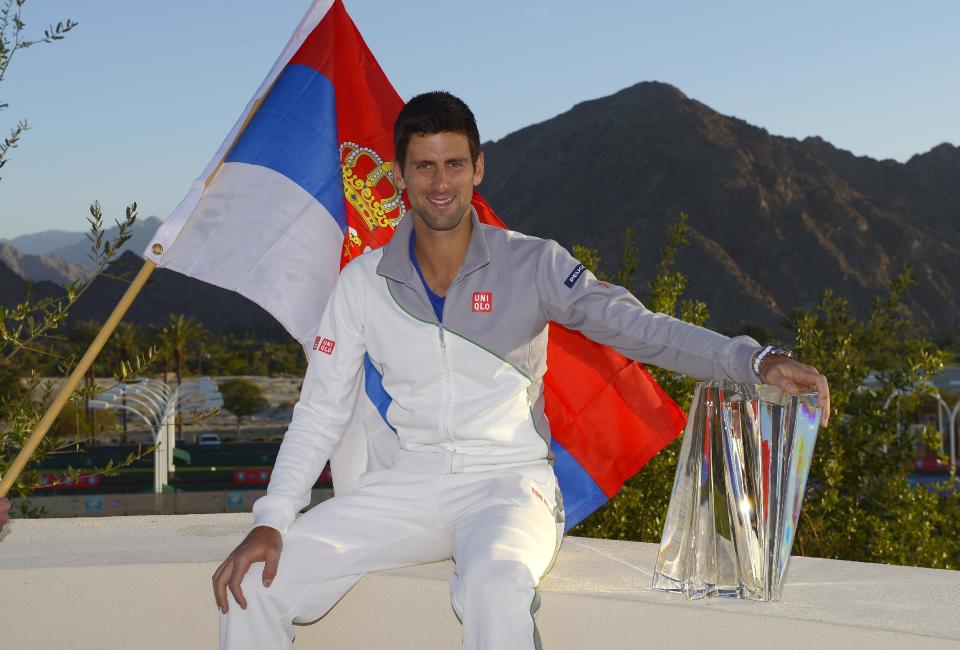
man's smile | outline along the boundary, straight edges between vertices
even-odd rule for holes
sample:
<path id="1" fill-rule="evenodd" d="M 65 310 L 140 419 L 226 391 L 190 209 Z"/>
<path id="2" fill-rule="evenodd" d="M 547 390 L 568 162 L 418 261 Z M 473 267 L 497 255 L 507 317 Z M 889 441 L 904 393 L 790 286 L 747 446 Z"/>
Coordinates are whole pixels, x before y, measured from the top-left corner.
<path id="1" fill-rule="evenodd" d="M 456 197 L 450 196 L 445 197 L 427 197 L 427 199 L 430 203 L 436 207 L 440 208 L 444 208 L 452 204 L 455 198 Z"/>

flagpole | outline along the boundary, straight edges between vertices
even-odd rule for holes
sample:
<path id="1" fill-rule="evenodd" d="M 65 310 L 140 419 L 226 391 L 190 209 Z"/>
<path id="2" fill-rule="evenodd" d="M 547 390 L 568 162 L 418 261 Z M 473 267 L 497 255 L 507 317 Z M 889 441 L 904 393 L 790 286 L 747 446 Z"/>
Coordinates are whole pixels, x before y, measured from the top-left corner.
<path id="1" fill-rule="evenodd" d="M 0 497 L 5 497 L 73 392 L 140 291 L 156 266 L 153 260 L 147 259 L 139 272 L 72 373 L 61 387 L 55 398 L 25 445 L 0 480 Z M 204 184 L 207 188 L 219 172 L 230 152 L 276 82 L 276 77 L 254 103 L 237 131 L 234 139 L 214 169 L 205 179 Z M 316 0 L 311 5 L 301 22 L 295 34 L 299 32 L 317 4 Z"/>
<path id="2" fill-rule="evenodd" d="M 100 352 L 135 298 L 139 293 L 157 265 L 151 260 L 146 260 L 144 264 L 73 371 L 61 386 L 56 396 L 26 443 L 0 481 L 0 497 L 5 497 L 77 386 Z"/>

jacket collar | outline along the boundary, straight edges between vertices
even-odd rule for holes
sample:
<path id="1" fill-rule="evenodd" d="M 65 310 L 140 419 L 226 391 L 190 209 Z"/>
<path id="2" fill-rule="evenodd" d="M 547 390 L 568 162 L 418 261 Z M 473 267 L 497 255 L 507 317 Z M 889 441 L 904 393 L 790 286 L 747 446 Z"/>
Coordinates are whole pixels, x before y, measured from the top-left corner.
<path id="1" fill-rule="evenodd" d="M 391 239 L 383 248 L 382 258 L 377 267 L 377 274 L 405 284 L 419 284 L 420 280 L 410 258 L 409 245 L 413 229 L 414 212 L 410 211 L 397 227 Z M 454 285 L 467 275 L 490 263 L 490 253 L 486 238 L 485 230 L 481 224 L 475 209 L 471 205 L 471 219 L 473 226 L 470 240 L 464 260 L 454 281 Z"/>

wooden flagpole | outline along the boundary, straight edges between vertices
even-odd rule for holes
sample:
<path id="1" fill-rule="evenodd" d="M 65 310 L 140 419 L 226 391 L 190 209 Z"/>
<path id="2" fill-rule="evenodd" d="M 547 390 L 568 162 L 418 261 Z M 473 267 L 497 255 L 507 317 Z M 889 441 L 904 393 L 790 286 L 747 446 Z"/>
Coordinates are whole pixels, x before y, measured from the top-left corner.
<path id="1" fill-rule="evenodd" d="M 55 398 L 25 445 L 0 480 L 0 497 L 5 497 L 52 424 L 83 377 L 150 276 L 157 264 L 151 260 L 146 260 L 143 266 L 72 373 L 61 387 Z M 224 161 L 258 109 L 273 86 L 272 83 L 263 96 L 256 100 L 238 131 L 238 135 L 212 173 L 207 178 L 204 185 L 208 187 L 223 166 Z"/>
<path id="2" fill-rule="evenodd" d="M 32 434 L 11 465 L 0 479 L 0 497 L 5 497 L 52 424 L 87 371 L 144 285 L 157 265 L 151 260 L 146 260 L 143 266 L 72 373 L 61 387 L 55 398 Z M 264 93 L 255 100 L 232 142 L 214 170 L 209 174 L 204 183 L 207 188 L 219 172 L 229 154 L 275 84 L 275 78 Z M 314 6 L 310 6 L 307 16 Z"/>
<path id="3" fill-rule="evenodd" d="M 0 482 L 0 497 L 6 496 L 25 466 L 83 377 L 98 355 L 157 265 L 151 259 L 146 261 L 130 285 L 90 346 L 70 375 L 61 386 L 53 401 L 27 441 L 11 465 L 4 473 Z"/>

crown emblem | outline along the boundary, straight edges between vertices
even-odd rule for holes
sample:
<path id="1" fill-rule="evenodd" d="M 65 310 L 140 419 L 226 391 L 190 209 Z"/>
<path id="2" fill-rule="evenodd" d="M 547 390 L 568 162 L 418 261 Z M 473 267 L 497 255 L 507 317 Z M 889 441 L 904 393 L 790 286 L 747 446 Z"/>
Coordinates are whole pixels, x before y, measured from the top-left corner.
<path id="1" fill-rule="evenodd" d="M 370 231 L 387 227 L 394 229 L 406 212 L 401 191 L 397 186 L 392 173 L 392 163 L 384 162 L 374 150 L 351 142 L 344 142 L 340 146 L 344 191 L 347 202 L 354 208 Z"/>

